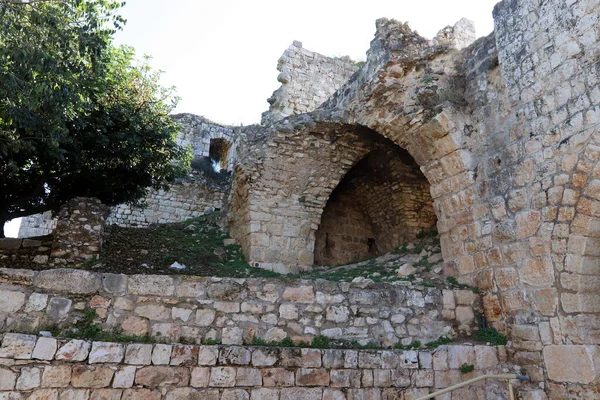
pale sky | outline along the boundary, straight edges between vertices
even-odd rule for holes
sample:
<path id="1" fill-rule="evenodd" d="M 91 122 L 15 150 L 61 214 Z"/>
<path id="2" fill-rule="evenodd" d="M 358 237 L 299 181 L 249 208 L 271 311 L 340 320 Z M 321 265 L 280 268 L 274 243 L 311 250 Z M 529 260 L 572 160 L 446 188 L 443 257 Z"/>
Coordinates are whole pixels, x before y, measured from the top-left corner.
<path id="1" fill-rule="evenodd" d="M 355 60 L 364 60 L 366 51 L 375 32 L 375 20 L 384 17 L 406 22 L 423 36 L 430 39 L 441 29 L 456 22 L 463 17 L 474 20 L 478 37 L 488 35 L 493 30 L 492 9 L 498 0 L 395 0 L 373 0 L 367 1 L 345 0 L 303 0 L 297 1 L 253 0 L 128 0 L 121 14 L 129 21 L 122 32 L 117 33 L 117 43 L 132 45 L 140 55 L 147 54 L 153 56 L 151 65 L 164 71 L 163 84 L 176 86 L 181 99 L 177 112 L 191 112 L 223 124 L 246 125 L 259 122 L 261 113 L 269 108 L 266 100 L 280 85 L 277 81 L 277 60 L 293 40 L 300 40 L 305 48 L 329 56 L 349 56 Z"/>
<path id="2" fill-rule="evenodd" d="M 301 41 L 306 49 L 330 56 L 349 56 L 355 60 L 364 60 L 366 51 L 375 32 L 375 20 L 382 17 L 406 22 L 423 36 L 430 39 L 441 29 L 456 22 L 463 17 L 474 20 L 478 38 L 487 35 L 493 31 L 492 9 L 498 0 L 395 0 L 371 0 L 367 1 L 345 0 L 301 0 L 293 2 L 282 0 L 128 0 L 120 12 L 128 21 L 123 30 L 116 34 L 116 43 L 132 45 L 140 56 L 146 54 L 152 56 L 151 65 L 165 72 L 162 81 L 165 86 L 176 86 L 178 96 L 182 97 L 176 112 L 188 112 L 200 115 L 219 123 L 234 125 L 259 123 L 262 112 L 268 109 L 267 99 L 280 85 L 277 81 L 277 61 L 284 51 L 295 40 Z M 18 220 L 7 224 L 7 236 L 17 236 Z"/>

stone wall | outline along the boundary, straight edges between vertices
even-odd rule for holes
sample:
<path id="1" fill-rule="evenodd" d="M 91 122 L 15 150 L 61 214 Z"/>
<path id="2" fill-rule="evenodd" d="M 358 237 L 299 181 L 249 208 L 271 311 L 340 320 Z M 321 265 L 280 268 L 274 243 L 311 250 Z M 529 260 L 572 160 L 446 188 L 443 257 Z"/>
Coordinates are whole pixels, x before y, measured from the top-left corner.
<path id="1" fill-rule="evenodd" d="M 19 228 L 18 235 L 19 238 L 25 238 L 49 235 L 49 234 L 53 232 L 56 227 L 57 219 L 53 218 L 51 211 L 44 212 L 46 213 L 37 214 L 22 218 Z"/>
<path id="2" fill-rule="evenodd" d="M 220 400 L 305 400 L 415 399 L 432 391 L 484 373 L 498 373 L 508 366 L 504 347 L 474 346 L 441 347 L 435 351 L 368 351 L 226 346 L 211 346 L 152 344 L 125 344 L 76 340 L 65 340 L 10 333 L 4 335 L 0 349 L 3 364 L 0 368 L 0 397 L 8 399 L 67 399 L 86 400 L 90 399 L 157 400 L 201 399 Z M 442 398 L 464 400 L 502 397 L 507 394 L 506 382 L 490 381 L 486 383 L 461 389 Z M 476 371 L 464 374 L 459 371 L 462 363 L 473 365 Z M 523 396 L 534 395 L 540 391 L 526 392 L 527 387 L 521 386 Z"/>
<path id="3" fill-rule="evenodd" d="M 75 198 L 61 207 L 50 255 L 52 265 L 76 265 L 93 259 L 99 256 L 104 238 L 104 231 L 107 217 L 109 213 L 109 208 L 96 199 L 88 198 Z"/>
<path id="4" fill-rule="evenodd" d="M 254 337 L 276 342 L 288 337 L 309 342 L 318 335 L 390 346 L 400 341 L 406 345 L 417 339 L 424 343 L 435 340 L 442 336 L 453 336 L 460 332 L 470 332 L 475 322 L 474 315 L 480 312 L 479 296 L 468 290 L 441 290 L 403 282 L 399 284 L 374 284 L 252 279 L 229 279 L 143 275 L 96 274 L 81 270 L 56 269 L 38 272 L 6 268 L 0 270 L 3 286 L 0 292 L 0 331 L 17 331 L 36 332 L 50 326 L 71 327 L 86 308 L 96 310 L 99 322 L 108 330 L 127 334 L 159 336 L 163 341 L 200 343 L 209 338 L 228 344 L 252 343 Z"/>
<path id="5" fill-rule="evenodd" d="M 296 41 L 287 49 L 278 61 L 277 70 L 281 72 L 276 79 L 283 84 L 268 100 L 270 106 L 268 111 L 263 113 L 261 124 L 266 125 L 281 120 L 289 116 L 311 111 L 315 109 L 348 80 L 358 68 L 349 57 L 335 58 L 327 57 L 303 48 L 301 42 Z"/>
<path id="6" fill-rule="evenodd" d="M 181 131 L 176 138 L 179 145 L 186 146 L 190 146 L 193 156 L 209 157 L 211 140 L 220 139 L 224 139 L 232 145 L 229 150 L 220 161 L 223 169 L 231 170 L 236 154 L 235 140 L 237 135 L 236 128 L 217 124 L 201 116 L 187 113 L 173 115 L 173 119 L 181 125 Z"/>
<path id="7" fill-rule="evenodd" d="M 122 204 L 113 207 L 107 220 L 107 224 L 115 224 L 122 227 L 143 227 L 157 223 L 173 223 L 200 216 L 223 207 L 223 201 L 227 188 L 227 184 L 214 182 L 199 175 L 193 175 L 189 178 L 172 184 L 168 190 L 150 190 L 149 194 L 141 200 L 148 206 L 143 208 Z"/>

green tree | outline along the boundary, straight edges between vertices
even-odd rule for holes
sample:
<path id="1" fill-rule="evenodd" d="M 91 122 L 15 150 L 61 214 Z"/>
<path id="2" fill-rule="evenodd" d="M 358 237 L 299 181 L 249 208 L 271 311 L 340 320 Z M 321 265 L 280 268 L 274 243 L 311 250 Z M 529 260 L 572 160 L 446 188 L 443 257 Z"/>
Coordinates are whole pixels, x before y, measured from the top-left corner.
<path id="1" fill-rule="evenodd" d="M 16 0 L 0 0 L 0 238 L 3 234 L 4 223 L 11 219 L 49 210 L 57 211 L 63 203 L 77 196 L 96 197 L 108 205 L 139 200 L 149 187 L 161 188 L 184 171 L 189 163 L 189 153 L 174 142 L 179 126 L 168 116 L 177 101 L 170 90 L 158 85 L 159 74 L 151 70 L 146 61 L 135 66 L 133 48 L 112 46 L 112 36 L 125 22 L 116 12 L 124 4 L 109 0 L 20 1 Z"/>

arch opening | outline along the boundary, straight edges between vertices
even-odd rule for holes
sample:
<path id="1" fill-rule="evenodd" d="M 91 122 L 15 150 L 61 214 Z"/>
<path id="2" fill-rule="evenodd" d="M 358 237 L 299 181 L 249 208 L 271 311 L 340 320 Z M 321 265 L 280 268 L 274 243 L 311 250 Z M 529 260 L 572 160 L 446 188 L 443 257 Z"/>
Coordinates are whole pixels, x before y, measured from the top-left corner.
<path id="1" fill-rule="evenodd" d="M 344 264 L 387 253 L 407 242 L 415 239 L 420 232 L 434 230 L 437 222 L 430 190 L 430 185 L 417 164 L 407 151 L 389 141 L 379 143 L 343 177 L 331 194 L 322 213 L 319 227 L 315 234 L 314 260 L 316 265 L 327 265 Z"/>

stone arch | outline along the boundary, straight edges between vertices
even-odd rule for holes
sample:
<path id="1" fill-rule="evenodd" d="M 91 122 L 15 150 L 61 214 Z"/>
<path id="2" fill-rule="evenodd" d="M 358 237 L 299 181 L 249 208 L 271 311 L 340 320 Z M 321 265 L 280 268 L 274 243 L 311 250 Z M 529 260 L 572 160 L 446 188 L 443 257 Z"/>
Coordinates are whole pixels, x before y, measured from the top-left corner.
<path id="1" fill-rule="evenodd" d="M 343 177 L 331 194 L 323 210 L 319 227 L 315 234 L 315 265 L 330 265 L 353 262 L 371 256 L 378 256 L 386 253 L 417 237 L 420 232 L 435 230 L 436 220 L 428 182 L 416 163 L 407 152 L 391 142 L 384 142 L 376 146 Z"/>
<path id="2" fill-rule="evenodd" d="M 334 115 L 316 112 L 293 117 L 271 128 L 263 138 L 252 143 L 245 159 L 240 161 L 235 171 L 230 212 L 237 217 L 231 221 L 231 233 L 240 243 L 253 266 L 284 272 L 289 272 L 310 268 L 314 261 L 315 234 L 319 227 L 323 210 L 331 194 L 345 175 L 379 143 L 393 143 L 407 150 L 431 184 L 431 193 L 442 239 L 442 250 L 447 261 L 456 259 L 458 267 L 467 264 L 466 274 L 474 270 L 473 263 L 465 262 L 464 240 L 476 240 L 472 217 L 474 198 L 472 173 L 464 167 L 468 162 L 468 153 L 458 148 L 450 132 L 454 129 L 446 112 L 440 113 L 423 123 L 413 124 L 413 129 L 406 129 L 409 120 L 395 128 L 379 123 L 375 124 L 383 133 L 360 124 L 347 122 Z M 398 123 L 398 116 L 393 119 Z"/>

